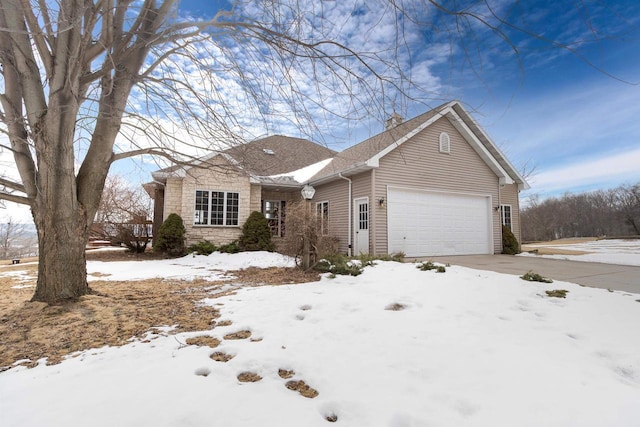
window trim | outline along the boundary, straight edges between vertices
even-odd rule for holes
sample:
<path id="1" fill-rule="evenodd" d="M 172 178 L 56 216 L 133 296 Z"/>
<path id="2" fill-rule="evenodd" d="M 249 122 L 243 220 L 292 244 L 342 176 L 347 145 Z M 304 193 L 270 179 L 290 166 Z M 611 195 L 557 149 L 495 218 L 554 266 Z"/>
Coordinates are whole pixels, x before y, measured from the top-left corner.
<path id="1" fill-rule="evenodd" d="M 500 207 L 500 217 L 501 225 L 507 226 L 510 230 L 512 230 L 513 224 L 513 210 L 512 205 L 508 204 L 501 204 Z M 505 220 L 507 217 L 505 213 L 505 207 L 508 207 L 508 224 Z"/>
<path id="2" fill-rule="evenodd" d="M 238 191 L 234 191 L 211 189 L 196 189 L 194 193 L 194 202 L 193 227 L 239 227 L 240 221 L 240 194 Z M 207 199 L 207 223 L 196 223 L 196 213 L 200 211 L 196 209 L 196 201 L 198 197 L 198 192 L 204 192 L 208 194 Z M 223 193 L 222 224 L 212 224 L 212 206 L 213 200 L 212 193 Z M 233 195 L 235 193 L 237 202 L 237 210 L 235 220 L 235 224 L 228 224 L 228 221 L 233 220 L 230 209 L 234 205 L 229 203 L 229 195 Z"/>
<path id="3" fill-rule="evenodd" d="M 446 132 L 441 132 L 439 136 L 439 152 L 441 153 L 450 154 L 451 150 L 451 140 L 450 135 Z"/>
<path id="4" fill-rule="evenodd" d="M 318 219 L 320 235 L 325 236 L 329 235 L 330 211 L 330 204 L 328 200 L 323 200 L 325 201 L 320 201 L 315 203 L 316 209 L 316 215 Z M 322 214 L 324 210 L 322 207 L 326 205 L 326 219 Z"/>

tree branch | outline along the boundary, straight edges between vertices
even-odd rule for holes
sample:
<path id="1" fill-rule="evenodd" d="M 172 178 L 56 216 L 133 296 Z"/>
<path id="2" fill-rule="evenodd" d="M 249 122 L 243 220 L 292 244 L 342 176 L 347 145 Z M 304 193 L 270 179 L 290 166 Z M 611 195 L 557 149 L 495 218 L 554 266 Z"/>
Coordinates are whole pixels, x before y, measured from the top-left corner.
<path id="1" fill-rule="evenodd" d="M 24 192 L 26 191 L 24 185 L 23 185 L 19 183 L 2 177 L 0 177 L 0 185 L 10 188 L 17 191 Z"/>
<path id="2" fill-rule="evenodd" d="M 7 193 L 2 191 L 0 191 L 0 200 L 4 200 L 9 201 L 20 204 L 31 206 L 31 204 L 30 199 L 24 196 L 19 196 L 11 193 Z"/>
<path id="3" fill-rule="evenodd" d="M 44 65 L 45 69 L 47 75 L 51 75 L 52 69 L 52 53 L 48 48 L 46 39 L 39 24 L 38 19 L 33 12 L 28 0 L 21 0 L 22 6 L 22 10 L 24 14 L 26 22 L 30 30 L 30 33 L 36 47 Z M 45 18 L 47 15 L 45 12 Z"/>

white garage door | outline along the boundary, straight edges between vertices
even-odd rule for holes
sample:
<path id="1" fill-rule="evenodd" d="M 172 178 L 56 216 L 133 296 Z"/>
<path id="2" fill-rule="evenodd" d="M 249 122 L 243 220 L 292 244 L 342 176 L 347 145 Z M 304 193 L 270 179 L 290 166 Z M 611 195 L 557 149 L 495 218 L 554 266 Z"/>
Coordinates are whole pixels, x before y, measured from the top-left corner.
<path id="1" fill-rule="evenodd" d="M 430 192 L 416 190 L 396 189 L 388 188 L 388 221 L 389 253 L 403 252 L 408 256 L 483 254 L 493 253 L 490 214 L 490 197 L 483 196 Z"/>

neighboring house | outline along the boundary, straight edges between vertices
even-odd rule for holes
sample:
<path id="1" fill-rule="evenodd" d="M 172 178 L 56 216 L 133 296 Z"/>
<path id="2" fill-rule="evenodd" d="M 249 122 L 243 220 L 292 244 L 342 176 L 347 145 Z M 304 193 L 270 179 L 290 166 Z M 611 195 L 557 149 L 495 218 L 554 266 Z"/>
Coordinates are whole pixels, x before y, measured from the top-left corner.
<path id="1" fill-rule="evenodd" d="M 152 173 L 155 182 L 145 185 L 156 202 L 156 226 L 172 212 L 183 216 L 189 244 L 206 239 L 219 244 L 237 239 L 250 211 L 262 211 L 269 220 L 274 237 L 282 236 L 287 204 L 301 199 L 300 190 L 307 183 L 317 190 L 311 202 L 322 221 L 323 232 L 338 237 L 341 251 L 349 254 L 366 253 L 380 254 L 403 252 L 409 257 L 439 255 L 500 253 L 502 248 L 501 225 L 508 225 L 520 242 L 520 220 L 519 191 L 529 188 L 528 184 L 459 102 L 453 101 L 405 122 L 397 114 L 388 119 L 386 131 L 338 153 L 304 139 L 273 136 L 230 149 L 205 159 L 203 165 L 187 168 L 174 167 Z"/>

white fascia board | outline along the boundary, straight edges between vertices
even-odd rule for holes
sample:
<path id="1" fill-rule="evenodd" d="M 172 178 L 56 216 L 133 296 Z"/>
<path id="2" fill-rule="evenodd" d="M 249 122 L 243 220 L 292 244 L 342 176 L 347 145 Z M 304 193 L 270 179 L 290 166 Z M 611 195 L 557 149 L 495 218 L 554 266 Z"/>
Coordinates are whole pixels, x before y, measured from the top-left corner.
<path id="1" fill-rule="evenodd" d="M 308 184 L 312 185 L 318 185 L 335 180 L 340 178 L 340 175 L 345 176 L 351 176 L 356 174 L 362 172 L 369 170 L 373 167 L 366 162 L 361 162 L 339 172 L 334 173 L 318 179 L 307 181 Z"/>
<path id="2" fill-rule="evenodd" d="M 502 167 L 492 154 L 487 149 L 457 113 L 451 108 L 449 112 L 453 118 L 452 124 L 465 138 L 479 155 L 496 174 L 500 179 L 500 184 L 504 185 L 516 183 L 511 177 Z"/>
<path id="3" fill-rule="evenodd" d="M 458 105 L 465 113 L 467 117 L 474 125 L 478 131 L 492 147 L 502 158 L 507 164 L 517 179 L 518 183 L 518 190 L 526 190 L 530 189 L 530 186 L 526 180 L 517 170 L 505 155 L 502 151 L 492 139 L 477 122 L 474 117 L 467 113 L 467 112 L 462 105 L 458 103 Z"/>
<path id="4" fill-rule="evenodd" d="M 375 168 L 379 167 L 379 163 L 380 159 L 395 149 L 414 136 L 428 127 L 439 119 L 445 116 L 447 112 L 452 112 L 451 107 L 454 103 L 450 103 L 434 116 L 393 143 L 366 161 L 366 165 Z"/>

